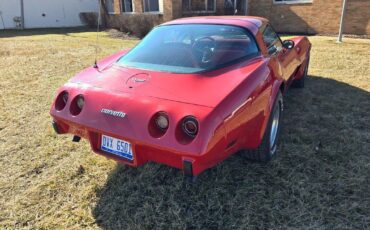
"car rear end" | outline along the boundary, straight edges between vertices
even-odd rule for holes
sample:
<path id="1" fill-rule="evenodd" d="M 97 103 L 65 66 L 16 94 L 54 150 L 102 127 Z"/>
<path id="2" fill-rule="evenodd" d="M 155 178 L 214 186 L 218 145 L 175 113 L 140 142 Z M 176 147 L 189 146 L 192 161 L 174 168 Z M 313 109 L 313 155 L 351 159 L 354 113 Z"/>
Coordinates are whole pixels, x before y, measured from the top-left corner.
<path id="1" fill-rule="evenodd" d="M 224 145 L 224 131 L 218 124 L 222 123 L 211 107 L 202 106 L 143 96 L 135 95 L 128 93 L 104 90 L 100 88 L 76 83 L 66 83 L 58 92 L 50 112 L 53 118 L 53 127 L 58 134 L 71 134 L 76 136 L 76 140 L 81 136 L 89 141 L 94 152 L 122 163 L 137 167 L 149 161 L 161 163 L 184 170 L 185 174 L 196 175 L 217 163 L 224 156 L 217 149 Z"/>

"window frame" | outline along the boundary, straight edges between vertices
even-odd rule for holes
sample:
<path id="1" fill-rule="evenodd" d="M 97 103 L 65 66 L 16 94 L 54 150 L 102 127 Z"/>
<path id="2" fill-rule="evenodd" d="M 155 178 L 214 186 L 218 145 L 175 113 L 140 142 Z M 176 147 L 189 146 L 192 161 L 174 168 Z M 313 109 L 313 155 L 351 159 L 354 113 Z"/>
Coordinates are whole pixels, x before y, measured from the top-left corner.
<path id="1" fill-rule="evenodd" d="M 134 0 L 120 0 L 120 13 L 123 14 L 131 14 L 135 12 Z M 131 10 L 133 11 L 127 12 L 128 11 L 123 11 L 124 7 L 125 7 L 124 4 L 125 1 L 131 1 L 132 8 Z"/>
<path id="2" fill-rule="evenodd" d="M 209 0 L 204 0 L 205 8 L 205 10 L 193 10 L 191 9 L 192 4 L 192 0 L 187 0 L 186 1 L 188 1 L 189 7 L 190 5 L 190 10 L 185 9 L 183 12 L 186 13 L 216 13 L 217 0 L 213 0 L 214 2 L 213 10 L 208 10 L 208 1 L 211 1 Z M 184 2 L 186 0 L 183 0 Z"/>
<path id="3" fill-rule="evenodd" d="M 274 42 L 274 43 L 269 46 L 266 45 L 264 38 L 264 33 L 266 32 L 267 28 L 269 28 L 270 27 L 274 33 L 275 33 L 277 37 L 279 42 L 280 42 L 282 49 L 283 47 L 283 42 L 280 37 L 278 33 L 276 31 L 272 26 L 271 24 L 266 24 L 265 28 L 263 29 L 262 36 L 263 44 L 267 51 L 268 55 L 272 56 L 275 55 L 281 51 L 277 49 L 274 53 L 270 53 L 269 50 L 271 47 L 275 45 L 277 40 L 275 41 Z"/>
<path id="4" fill-rule="evenodd" d="M 289 4 L 306 4 L 313 3 L 313 0 L 284 0 L 276 1 L 278 0 L 273 0 L 273 3 L 277 5 L 284 4 L 282 5 Z"/>

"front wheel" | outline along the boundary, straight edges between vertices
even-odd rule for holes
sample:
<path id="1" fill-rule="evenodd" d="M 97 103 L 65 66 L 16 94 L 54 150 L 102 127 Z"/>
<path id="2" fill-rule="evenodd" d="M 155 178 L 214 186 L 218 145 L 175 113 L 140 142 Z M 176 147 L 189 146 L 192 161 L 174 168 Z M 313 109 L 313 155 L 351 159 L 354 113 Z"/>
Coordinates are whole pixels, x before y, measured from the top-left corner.
<path id="1" fill-rule="evenodd" d="M 264 135 L 260 145 L 257 149 L 253 150 L 243 150 L 241 154 L 247 158 L 247 159 L 260 162 L 269 162 L 276 153 L 279 140 L 281 126 L 283 107 L 283 98 L 281 92 L 279 92 L 274 103 Z"/>

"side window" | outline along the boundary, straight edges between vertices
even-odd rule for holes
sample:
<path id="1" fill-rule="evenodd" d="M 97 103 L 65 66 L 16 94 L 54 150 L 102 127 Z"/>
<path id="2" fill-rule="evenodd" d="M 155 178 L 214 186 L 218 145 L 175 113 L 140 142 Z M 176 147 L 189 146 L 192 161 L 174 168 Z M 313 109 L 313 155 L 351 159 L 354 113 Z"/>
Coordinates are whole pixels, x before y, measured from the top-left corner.
<path id="1" fill-rule="evenodd" d="M 263 33 L 263 39 L 266 46 L 268 50 L 269 54 L 273 54 L 280 51 L 283 47 L 281 41 L 279 37 L 272 28 L 272 27 L 268 25 L 265 29 Z"/>

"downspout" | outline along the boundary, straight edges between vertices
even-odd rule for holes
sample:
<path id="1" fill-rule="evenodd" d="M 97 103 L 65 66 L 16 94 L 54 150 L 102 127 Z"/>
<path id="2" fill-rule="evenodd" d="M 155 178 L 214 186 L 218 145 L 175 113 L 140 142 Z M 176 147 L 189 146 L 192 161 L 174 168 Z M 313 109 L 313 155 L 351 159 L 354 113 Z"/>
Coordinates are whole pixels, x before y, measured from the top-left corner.
<path id="1" fill-rule="evenodd" d="M 340 21 L 340 25 L 338 37 L 337 42 L 340 43 L 342 42 L 344 28 L 344 24 L 347 5 L 347 0 L 343 0 L 342 12 Z"/>
<path id="2" fill-rule="evenodd" d="M 24 19 L 24 0 L 20 0 L 21 12 L 21 29 L 24 30 L 24 24 L 25 20 Z"/>
<path id="3" fill-rule="evenodd" d="M 0 11 L 0 16 L 2 23 L 3 26 L 3 30 L 5 30 L 5 25 L 4 20 L 2 15 L 2 11 Z"/>

